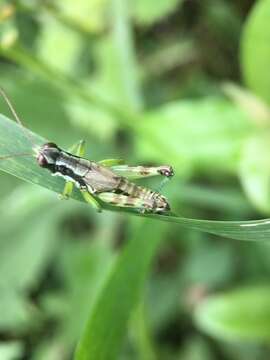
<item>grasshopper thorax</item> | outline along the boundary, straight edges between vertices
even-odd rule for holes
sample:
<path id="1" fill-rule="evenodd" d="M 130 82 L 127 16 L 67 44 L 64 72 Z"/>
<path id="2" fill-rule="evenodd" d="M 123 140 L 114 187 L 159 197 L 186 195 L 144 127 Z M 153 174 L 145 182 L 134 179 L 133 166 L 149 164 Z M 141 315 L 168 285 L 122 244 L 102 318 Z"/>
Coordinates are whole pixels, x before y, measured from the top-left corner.
<path id="1" fill-rule="evenodd" d="M 57 160 L 61 154 L 61 149 L 54 143 L 50 142 L 41 146 L 37 151 L 37 161 L 39 165 L 40 166 L 44 168 L 51 168 L 55 166 Z"/>

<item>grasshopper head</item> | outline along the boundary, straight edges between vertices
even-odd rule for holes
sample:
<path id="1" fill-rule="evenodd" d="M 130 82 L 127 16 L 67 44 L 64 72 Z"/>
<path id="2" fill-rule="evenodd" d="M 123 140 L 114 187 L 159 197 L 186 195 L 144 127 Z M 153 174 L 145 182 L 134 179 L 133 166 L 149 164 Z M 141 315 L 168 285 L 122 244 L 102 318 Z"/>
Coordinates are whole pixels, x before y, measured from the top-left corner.
<path id="1" fill-rule="evenodd" d="M 49 142 L 40 147 L 37 151 L 37 159 L 39 166 L 47 168 L 50 168 L 54 166 L 57 160 L 61 153 L 61 151 L 57 145 L 53 143 Z"/>

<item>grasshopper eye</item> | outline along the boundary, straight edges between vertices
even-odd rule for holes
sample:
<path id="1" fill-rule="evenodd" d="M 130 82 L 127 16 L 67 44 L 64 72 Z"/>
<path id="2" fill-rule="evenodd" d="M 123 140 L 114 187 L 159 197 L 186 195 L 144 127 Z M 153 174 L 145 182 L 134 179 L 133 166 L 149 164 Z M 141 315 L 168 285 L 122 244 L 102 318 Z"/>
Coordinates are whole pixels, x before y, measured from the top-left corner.
<path id="1" fill-rule="evenodd" d="M 37 163 L 38 161 L 39 166 L 44 167 L 45 167 L 49 164 L 48 163 L 44 155 L 43 154 L 39 154 L 37 158 Z"/>

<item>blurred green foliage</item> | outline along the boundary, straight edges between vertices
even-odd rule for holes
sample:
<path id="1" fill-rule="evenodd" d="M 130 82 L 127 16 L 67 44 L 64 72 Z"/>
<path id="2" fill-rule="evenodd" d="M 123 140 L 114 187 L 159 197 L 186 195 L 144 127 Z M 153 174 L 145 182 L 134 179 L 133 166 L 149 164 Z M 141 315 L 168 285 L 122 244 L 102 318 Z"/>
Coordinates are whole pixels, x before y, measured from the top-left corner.
<path id="1" fill-rule="evenodd" d="M 220 222 L 207 222 L 177 218 L 182 225 L 112 212 L 97 214 L 87 205 L 76 201 L 60 202 L 54 193 L 1 172 L 0 203 L 0 359 L 64 360 L 73 357 L 77 359 L 208 360 L 269 359 L 269 296 L 270 254 L 268 242 L 237 242 L 226 237 L 248 240 L 269 240 L 269 219 L 260 223 L 231 223 L 270 216 L 270 164 L 268 155 L 270 148 L 270 77 L 268 67 L 270 60 L 270 1 L 188 0 L 155 1 L 151 0 L 79 0 L 75 1 L 1 0 L 0 8 L 0 84 L 7 92 L 26 127 L 42 137 L 33 137 L 38 143 L 47 138 L 66 148 L 81 138 L 86 138 L 89 147 L 87 156 L 92 159 L 123 158 L 130 164 L 170 164 L 176 169 L 176 175 L 163 191 L 175 212 L 187 218 L 216 220 Z M 0 167 L 22 178 L 60 192 L 63 183 L 46 175 L 29 159 L 1 161 Z M 1 116 L 0 152 L 29 151 L 31 146 L 23 130 Z M 7 106 L 1 101 L 1 114 L 10 117 Z M 152 188 L 158 187 L 158 182 L 152 180 L 145 183 Z M 211 235 L 198 229 L 223 236 Z"/>

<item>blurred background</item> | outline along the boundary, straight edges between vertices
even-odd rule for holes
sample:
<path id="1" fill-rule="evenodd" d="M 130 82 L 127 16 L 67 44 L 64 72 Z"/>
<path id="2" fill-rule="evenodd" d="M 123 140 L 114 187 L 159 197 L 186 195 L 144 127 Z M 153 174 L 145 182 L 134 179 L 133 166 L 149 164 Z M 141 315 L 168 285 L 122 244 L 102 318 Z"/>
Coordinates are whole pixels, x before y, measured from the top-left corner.
<path id="1" fill-rule="evenodd" d="M 270 1 L 236 0 L 132 0 L 46 0 L 2 1 L 0 5 L 0 84 L 7 92 L 26 127 L 66 148 L 83 137 L 88 143 L 87 157 L 91 159 L 123 158 L 130 164 L 171 164 L 176 174 L 163 190 L 174 211 L 186 217 L 217 220 L 247 220 L 268 217 L 270 213 L 270 132 L 270 71 Z M 134 235 L 146 242 L 158 242 L 139 304 L 133 311 L 118 359 L 215 360 L 269 359 L 270 319 L 270 249 L 266 243 L 240 242 L 190 230 L 171 223 L 163 223 L 111 212 L 96 214 L 91 207 L 75 201 L 60 202 L 55 193 L 24 182 L 2 172 L 0 179 L 0 211 L 6 215 L 0 229 L 0 360 L 23 359 L 70 359 L 89 313 L 113 265 Z M 158 187 L 160 180 L 153 179 L 145 183 L 154 189 Z M 11 117 L 5 103 L 1 101 L 0 112 Z"/>

